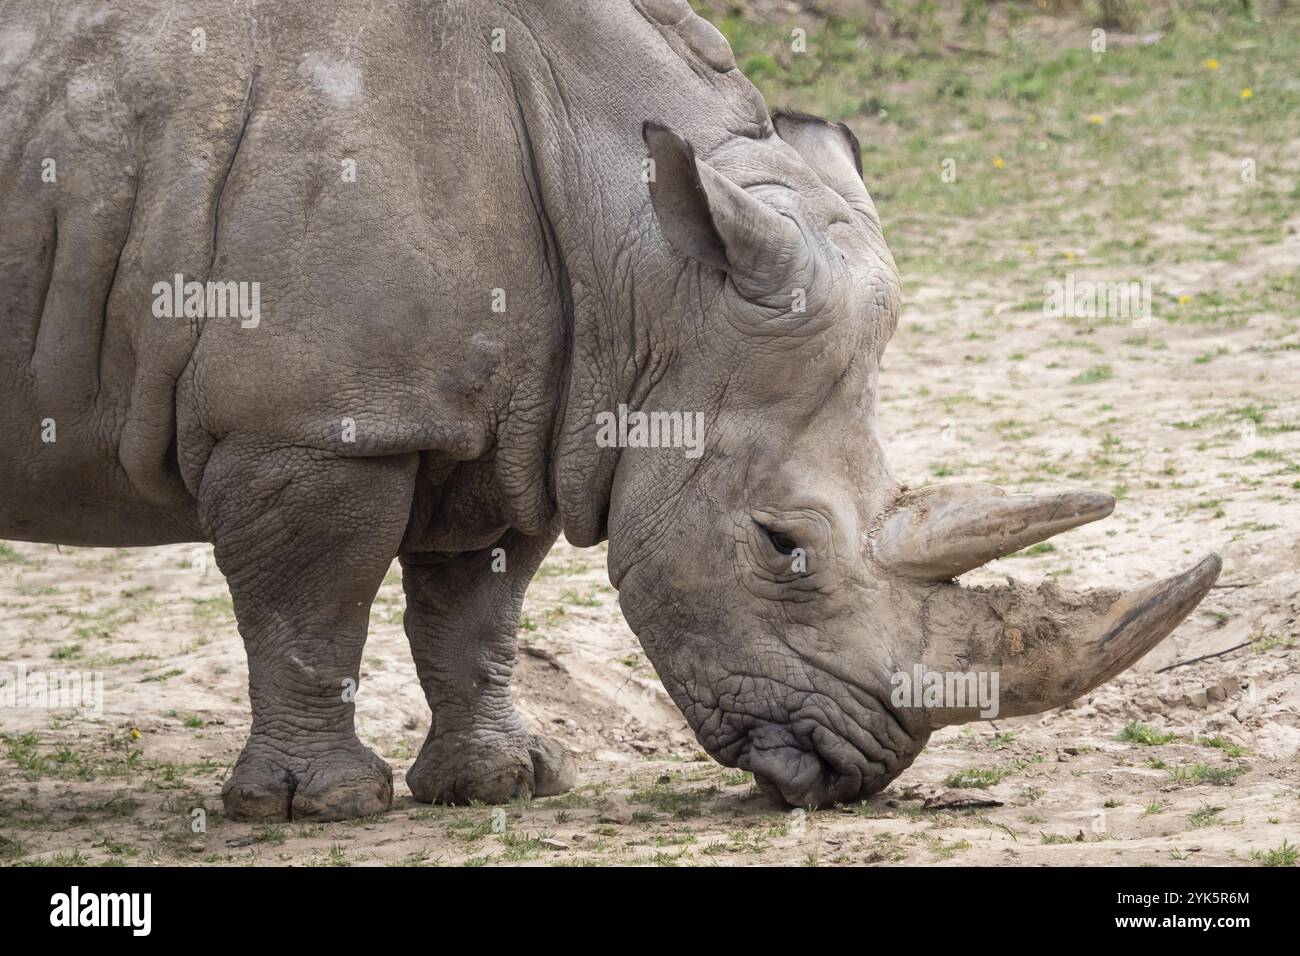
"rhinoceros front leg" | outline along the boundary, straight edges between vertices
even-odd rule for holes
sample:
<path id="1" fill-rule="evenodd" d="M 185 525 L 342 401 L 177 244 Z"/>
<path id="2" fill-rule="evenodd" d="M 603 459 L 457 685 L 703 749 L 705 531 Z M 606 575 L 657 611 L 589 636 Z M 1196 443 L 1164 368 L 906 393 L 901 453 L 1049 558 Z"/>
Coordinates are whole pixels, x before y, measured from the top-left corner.
<path id="1" fill-rule="evenodd" d="M 227 578 L 248 658 L 252 724 L 249 738 L 222 792 L 226 815 L 238 820 L 341 819 L 386 811 L 392 803 L 391 768 L 356 738 L 353 701 L 372 600 L 398 549 L 408 519 L 416 458 L 344 459 L 304 447 L 270 449 L 227 439 L 217 446 L 205 470 L 200 491 L 200 511 L 214 544 L 217 563 Z"/>
<path id="2" fill-rule="evenodd" d="M 511 696 L 510 683 L 516 655 L 516 634 L 524 595 L 530 580 L 556 538 L 554 533 L 529 538 L 512 532 L 505 535 L 496 547 L 448 558 L 431 555 L 409 555 L 402 558 L 407 603 L 405 625 L 418 673 L 433 715 L 429 734 L 418 758 L 407 773 L 408 784 L 417 801 L 447 803 L 504 803 L 523 795 L 549 796 L 572 788 L 577 773 L 573 758 L 551 739 L 529 734 Z"/>

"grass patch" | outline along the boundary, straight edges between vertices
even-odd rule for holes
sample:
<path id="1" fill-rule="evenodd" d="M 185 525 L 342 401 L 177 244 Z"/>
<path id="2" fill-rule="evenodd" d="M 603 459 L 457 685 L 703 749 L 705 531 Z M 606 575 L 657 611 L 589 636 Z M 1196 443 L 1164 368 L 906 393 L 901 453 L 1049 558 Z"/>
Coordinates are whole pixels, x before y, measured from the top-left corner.
<path id="1" fill-rule="evenodd" d="M 1191 766 L 1184 765 L 1168 770 L 1176 784 L 1190 785 L 1205 783 L 1216 786 L 1233 786 L 1237 779 L 1250 768 L 1243 766 L 1213 767 L 1203 764 L 1196 764 Z"/>
<path id="2" fill-rule="evenodd" d="M 177 668 L 173 668 L 157 674 L 145 676 L 138 681 L 138 683 L 164 682 L 174 677 L 183 675 L 184 671 Z"/>
<path id="3" fill-rule="evenodd" d="M 1008 557 L 1014 558 L 1033 557 L 1049 554 L 1053 554 L 1057 552 L 1056 546 L 1049 542 L 1043 542 L 1031 546 L 1014 553 Z"/>
<path id="4" fill-rule="evenodd" d="M 1248 748 L 1236 744 L 1222 737 L 1216 736 L 1211 738 L 1201 738 L 1197 741 L 1200 745 L 1217 749 L 1221 751 L 1231 758 L 1239 758 L 1249 754 Z"/>
<path id="5" fill-rule="evenodd" d="M 953 774 L 943 780 L 946 787 L 957 789 L 982 789 L 990 787 L 1000 782 L 1006 774 L 1000 769 L 968 769 Z"/>
<path id="6" fill-rule="evenodd" d="M 0 564 L 27 564 L 27 559 L 16 551 L 6 543 L 0 540 Z"/>
<path id="7" fill-rule="evenodd" d="M 1053 833 L 1041 832 L 1041 843 L 1045 845 L 1050 845 L 1069 844 L 1079 842 L 1078 838 L 1066 835 Z"/>
<path id="8" fill-rule="evenodd" d="M 1111 366 L 1107 365 L 1092 366 L 1069 380 L 1071 385 L 1084 385 L 1095 384 L 1109 380 L 1114 377 L 1114 372 Z"/>
<path id="9" fill-rule="evenodd" d="M 1210 826 L 1218 822 L 1218 816 L 1226 808 L 1217 806 L 1204 805 L 1200 808 L 1188 814 L 1188 821 L 1193 828 L 1200 828 Z"/>
<path id="10" fill-rule="evenodd" d="M 632 795 L 633 802 L 649 806 L 661 812 L 667 813 L 676 819 L 685 819 L 699 815 L 701 804 L 720 793 L 720 788 L 715 785 L 694 789 L 674 789 L 671 782 L 658 781 L 652 787 L 636 791 Z"/>
<path id="11" fill-rule="evenodd" d="M 1167 733 L 1160 732 L 1149 726 L 1135 721 L 1130 721 L 1116 737 L 1117 741 L 1147 746 L 1160 746 L 1171 742 L 1177 739 L 1177 734 L 1171 732 Z"/>
<path id="12" fill-rule="evenodd" d="M 1284 839 L 1282 844 L 1278 849 L 1265 851 L 1252 851 L 1251 859 L 1266 867 L 1294 867 L 1297 862 L 1297 848 Z"/>

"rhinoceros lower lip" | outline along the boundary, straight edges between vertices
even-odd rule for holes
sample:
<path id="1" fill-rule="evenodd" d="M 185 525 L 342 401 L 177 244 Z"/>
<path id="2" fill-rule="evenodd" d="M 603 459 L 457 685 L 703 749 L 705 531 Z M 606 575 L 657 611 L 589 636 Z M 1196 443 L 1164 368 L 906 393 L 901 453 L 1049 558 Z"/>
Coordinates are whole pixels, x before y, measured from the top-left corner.
<path id="1" fill-rule="evenodd" d="M 880 789 L 910 763 L 909 747 L 897 739 L 881 739 L 880 705 L 870 698 L 870 707 L 862 699 L 871 696 L 848 685 L 832 698 L 824 692 L 805 694 L 787 688 L 785 699 L 771 697 L 763 707 L 765 715 L 733 713 L 722 719 L 736 731 L 727 744 L 713 753 L 718 760 L 752 772 L 758 785 L 770 796 L 795 807 L 822 806 L 859 799 Z M 825 688 L 834 680 L 823 674 L 819 679 Z"/>
<path id="2" fill-rule="evenodd" d="M 803 741 L 785 725 L 765 724 L 753 729 L 737 762 L 738 767 L 752 772 L 760 789 L 792 806 L 815 807 L 849 801 L 864 795 L 864 772 L 873 776 L 867 757 L 842 738 L 823 727 L 818 727 Z"/>

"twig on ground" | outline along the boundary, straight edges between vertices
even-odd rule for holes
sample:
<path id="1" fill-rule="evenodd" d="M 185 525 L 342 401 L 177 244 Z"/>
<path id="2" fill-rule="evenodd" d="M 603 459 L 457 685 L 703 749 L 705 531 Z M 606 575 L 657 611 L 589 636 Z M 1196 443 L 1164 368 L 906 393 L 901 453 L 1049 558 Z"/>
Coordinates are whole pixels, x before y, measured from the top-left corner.
<path id="1" fill-rule="evenodd" d="M 1225 650 L 1205 655 L 1185 661 L 1178 662 L 1156 670 L 1156 673 L 1163 673 L 1176 668 L 1219 657 L 1224 656 L 1234 651 L 1251 645 L 1255 641 L 1247 641 Z"/>

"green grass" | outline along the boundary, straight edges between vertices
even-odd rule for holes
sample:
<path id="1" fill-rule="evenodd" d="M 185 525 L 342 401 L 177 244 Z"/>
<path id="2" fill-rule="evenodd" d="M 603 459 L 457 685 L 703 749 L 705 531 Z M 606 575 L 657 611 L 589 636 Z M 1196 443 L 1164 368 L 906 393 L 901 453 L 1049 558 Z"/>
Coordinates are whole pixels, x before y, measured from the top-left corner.
<path id="1" fill-rule="evenodd" d="M 500 836 L 504 849 L 500 859 L 511 862 L 520 862 L 535 859 L 550 851 L 545 846 L 543 841 L 550 838 L 550 834 L 546 833 L 528 834 L 505 833 Z"/>
<path id="2" fill-rule="evenodd" d="M 1023 549 L 1009 556 L 1014 558 L 1029 557 L 1034 557 L 1049 554 L 1053 554 L 1057 552 L 1056 546 L 1049 542 L 1043 542 Z"/>
<path id="3" fill-rule="evenodd" d="M 1249 754 L 1248 748 L 1236 744 L 1222 737 L 1216 736 L 1211 738 L 1201 738 L 1197 741 L 1200 745 L 1220 750 L 1230 757 L 1239 758 Z"/>
<path id="4" fill-rule="evenodd" d="M 332 867 L 348 867 L 352 866 L 352 862 L 348 857 L 345 848 L 336 843 L 331 846 L 326 863 Z"/>
<path id="5" fill-rule="evenodd" d="M 183 675 L 184 671 L 176 668 L 172 668 L 154 675 L 149 675 L 140 679 L 137 683 L 164 682 L 174 677 Z"/>
<path id="6" fill-rule="evenodd" d="M 1204 805 L 1200 808 L 1188 814 L 1188 821 L 1193 828 L 1201 828 L 1210 826 L 1219 822 L 1218 817 L 1225 807 Z"/>
<path id="7" fill-rule="evenodd" d="M 213 620 L 234 617 L 233 600 L 229 594 L 221 594 L 212 597 L 192 600 L 192 608 L 194 615 L 201 620 Z"/>
<path id="8" fill-rule="evenodd" d="M 1292 645 L 1292 641 L 1261 630 L 1251 635 L 1252 649 L 1257 653 L 1264 653 L 1279 647 L 1288 647 Z"/>
<path id="9" fill-rule="evenodd" d="M 982 789 L 990 787 L 1000 782 L 1005 775 L 1003 771 L 996 769 L 968 769 L 953 774 L 944 779 L 944 785 L 950 788 L 959 789 Z"/>
<path id="10" fill-rule="evenodd" d="M 19 840 L 13 837 L 0 835 L 0 862 L 14 861 L 22 858 L 26 852 L 26 846 Z"/>
<path id="11" fill-rule="evenodd" d="M 47 859 L 43 858 L 35 859 L 22 859 L 16 865 L 34 867 L 85 867 L 91 864 L 79 849 L 68 853 L 57 853 Z"/>
<path id="12" fill-rule="evenodd" d="M 1264 866 L 1271 867 L 1292 867 L 1296 865 L 1298 852 L 1296 847 L 1284 839 L 1282 844 L 1278 849 L 1266 851 L 1253 851 L 1251 855 L 1252 859 Z"/>
<path id="13" fill-rule="evenodd" d="M 1089 368 L 1071 379 L 1069 384 L 1076 385 L 1084 385 L 1100 383 L 1109 380 L 1114 377 L 1114 371 L 1110 365 L 1101 365 Z"/>
<path id="14" fill-rule="evenodd" d="M 1048 845 L 1070 844 L 1079 842 L 1077 836 L 1071 836 L 1053 833 L 1041 832 L 1041 844 Z"/>
<path id="15" fill-rule="evenodd" d="M 27 563 L 27 559 L 16 551 L 6 543 L 0 540 L 0 564 L 23 564 Z"/>
<path id="16" fill-rule="evenodd" d="M 669 814 L 676 819 L 685 819 L 698 816 L 704 803 L 721 792 L 718 786 L 691 789 L 675 787 L 671 782 L 658 782 L 651 787 L 635 791 L 632 795 L 632 802 L 648 806 L 660 812 Z"/>
<path id="17" fill-rule="evenodd" d="M 447 832 L 459 841 L 472 844 L 484 838 L 493 832 L 494 826 L 493 820 L 491 816 L 477 819 L 466 817 L 461 817 L 448 825 Z"/>
<path id="18" fill-rule="evenodd" d="M 221 765 L 207 761 L 185 764 L 170 763 L 144 759 L 143 752 L 130 746 L 130 738 L 113 737 L 100 750 L 92 749 L 82 741 L 73 741 L 86 749 L 76 749 L 68 742 L 57 742 L 42 748 L 38 733 L 30 732 L 25 734 L 0 734 L 5 757 L 14 764 L 23 780 L 34 781 L 44 779 L 94 781 L 125 779 L 134 781 L 143 789 L 162 791 L 190 789 L 186 778 L 196 775 L 209 775 L 221 769 Z M 120 808 L 133 807 L 135 803 L 114 798 L 101 807 L 102 812 L 118 816 L 126 812 Z"/>
<path id="19" fill-rule="evenodd" d="M 1160 746 L 1171 742 L 1177 739 L 1177 734 L 1160 732 L 1147 725 L 1137 722 L 1129 722 L 1116 737 L 1118 741 L 1137 744 L 1144 746 Z"/>
<path id="20" fill-rule="evenodd" d="M 258 843 L 268 843 L 274 845 L 283 845 L 288 837 L 286 828 L 281 825 L 260 825 L 254 828 L 251 835 L 254 841 Z"/>
<path id="21" fill-rule="evenodd" d="M 1213 767 L 1203 764 L 1197 764 L 1190 766 L 1179 766 L 1168 771 L 1176 784 L 1191 784 L 1206 783 L 1216 786 L 1232 786 L 1242 774 L 1246 773 L 1249 768 L 1244 766 L 1218 767 Z"/>

